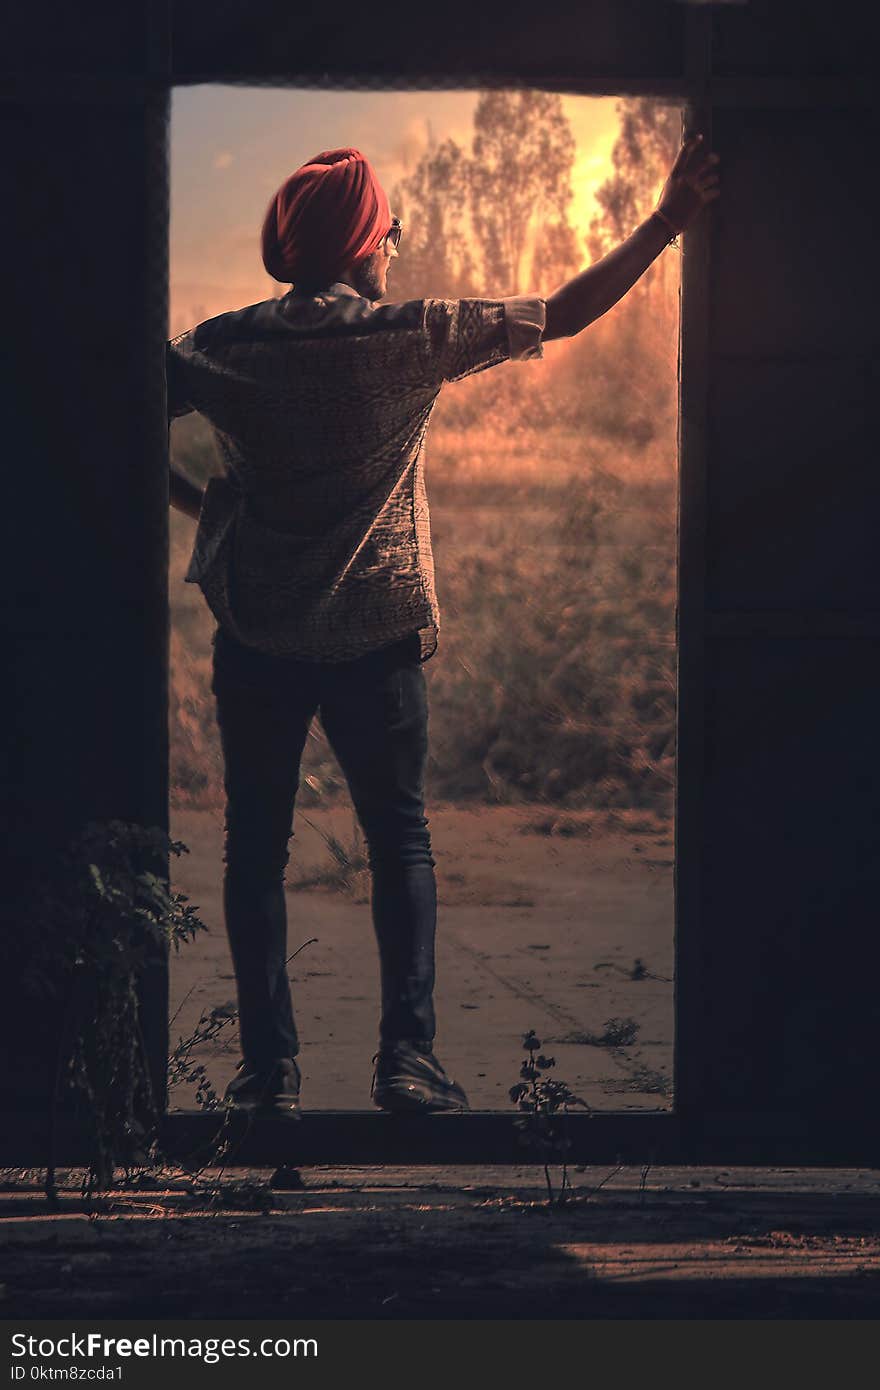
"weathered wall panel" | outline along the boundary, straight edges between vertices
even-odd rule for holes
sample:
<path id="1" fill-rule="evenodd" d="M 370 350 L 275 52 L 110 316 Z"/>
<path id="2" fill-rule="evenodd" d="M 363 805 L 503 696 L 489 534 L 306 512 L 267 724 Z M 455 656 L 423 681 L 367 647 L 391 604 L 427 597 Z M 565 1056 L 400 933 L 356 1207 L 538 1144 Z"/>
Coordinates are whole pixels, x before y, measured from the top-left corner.
<path id="1" fill-rule="evenodd" d="M 484 0 L 478 7 L 458 0 L 432 15 L 414 6 L 398 6 L 386 15 L 348 0 L 330 10 L 316 6 L 253 0 L 247 8 L 235 0 L 220 4 L 203 1 L 173 7 L 173 56 L 175 81 L 189 82 L 223 75 L 238 80 L 282 79 L 338 82 L 358 76 L 376 87 L 397 77 L 399 85 L 462 84 L 480 78 L 562 81 L 589 77 L 662 80 L 682 75 L 685 9 L 670 0 L 629 0 L 625 5 L 609 0 L 574 5 L 561 0 L 539 6 L 528 0 Z"/>
<path id="2" fill-rule="evenodd" d="M 31 73 L 36 76 L 111 73 L 136 77 L 144 73 L 146 56 L 157 22 L 164 23 L 163 3 L 118 4 L 98 3 L 91 0 L 87 6 L 67 5 L 38 6 L 24 4 L 10 5 L 4 10 L 2 71 L 14 73 Z"/>
<path id="3" fill-rule="evenodd" d="M 58 851 L 87 820 L 116 818 L 167 828 L 167 477 L 163 347 L 167 326 L 167 184 L 164 146 L 169 95 L 161 88 L 81 85 L 73 100 L 63 86 L 46 101 L 25 91 L 18 72 L 1 109 L 0 146 L 8 183 L 16 189 L 3 208 L 4 305 L 13 331 L 4 336 L 3 408 L 11 502 L 2 512 L 0 613 L 4 634 L 4 777 L 0 825 L 7 912 L 4 922 L 12 955 L 27 936 L 27 885 L 52 868 Z M 34 1027 L 34 1001 L 22 994 L 11 968 L 0 983 L 0 1085 L 26 1107 L 45 1107 L 60 1011 L 44 1008 Z M 144 69 L 144 12 L 123 23 L 111 17 L 91 57 L 116 75 L 138 54 Z M 166 1043 L 164 966 L 160 963 L 149 978 L 156 1001 L 149 1026 L 157 1082 L 163 1074 Z M 85 60 L 73 44 L 67 60 L 76 72 Z"/>
<path id="4" fill-rule="evenodd" d="M 777 77 L 827 76 L 871 71 L 874 66 L 878 33 L 878 18 L 875 6 L 849 3 L 833 4 L 817 0 L 749 0 L 743 4 L 717 11 L 713 69 L 716 74 L 744 74 Z"/>
<path id="5" fill-rule="evenodd" d="M 702 1054 L 706 1106 L 713 1111 L 815 1112 L 870 1092 L 875 1065 L 876 987 L 880 948 L 875 905 L 880 894 L 880 857 L 877 853 L 880 730 L 876 716 L 876 692 L 880 678 L 880 639 L 727 638 L 710 641 L 707 664 L 705 782 L 706 818 L 703 840 L 704 918 L 701 945 L 705 987 L 700 1003 L 706 1039 Z"/>
<path id="6" fill-rule="evenodd" d="M 880 503 L 880 471 L 873 464 L 877 449 L 872 437 L 875 406 L 867 358 L 844 355 L 806 359 L 722 358 L 712 360 L 708 439 L 707 604 L 711 610 L 854 609 L 864 606 L 880 608 L 874 547 Z M 740 273 L 747 273 L 748 265 L 738 260 Z"/>
<path id="7" fill-rule="evenodd" d="M 878 324 L 868 306 L 877 291 L 876 230 L 861 203 L 867 169 L 872 159 L 868 114 L 856 105 L 850 109 L 716 110 L 713 114 L 713 142 L 723 157 L 723 196 L 714 215 L 713 257 L 725 270 L 712 287 L 712 352 L 761 354 L 860 353 L 878 345 Z"/>
<path id="8" fill-rule="evenodd" d="M 781 109 L 754 105 L 747 87 L 738 110 L 727 87 L 723 109 L 712 110 L 712 143 L 722 157 L 723 197 L 712 222 L 706 405 L 705 570 L 700 824 L 677 852 L 699 860 L 699 908 L 681 927 L 693 946 L 687 998 L 681 1000 L 688 1040 L 702 1039 L 698 1064 L 689 1064 L 683 1105 L 712 1130 L 806 1123 L 821 1141 L 822 1117 L 849 1111 L 848 1124 L 864 1124 L 860 1099 L 871 1085 L 875 1026 L 874 981 L 880 960 L 875 905 L 880 884 L 878 766 L 880 755 L 875 693 L 880 672 L 880 606 L 874 540 L 880 495 L 875 459 L 874 384 L 877 346 L 875 233 L 860 191 L 872 157 L 872 114 L 855 101 L 848 109 L 837 87 L 825 109 L 798 108 L 796 89 L 787 84 Z M 841 24 L 826 66 L 816 66 L 810 8 L 803 31 L 774 66 L 777 39 L 738 53 L 744 67 L 763 72 L 832 71 L 845 67 L 840 40 L 855 68 L 858 29 Z M 735 51 L 729 37 L 754 22 L 755 14 L 716 19 L 716 63 Z"/>

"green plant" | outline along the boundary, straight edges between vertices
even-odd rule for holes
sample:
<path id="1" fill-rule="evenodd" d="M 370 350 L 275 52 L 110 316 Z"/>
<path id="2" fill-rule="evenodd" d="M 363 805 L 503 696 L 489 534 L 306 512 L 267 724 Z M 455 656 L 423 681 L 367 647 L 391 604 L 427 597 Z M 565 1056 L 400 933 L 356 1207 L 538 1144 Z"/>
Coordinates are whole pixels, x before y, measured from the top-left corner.
<path id="1" fill-rule="evenodd" d="M 54 1139 L 62 1090 L 70 1089 L 85 1120 L 90 1146 L 85 1195 L 109 1187 L 115 1165 L 133 1167 L 154 1155 L 158 1116 L 141 1026 L 139 979 L 150 966 L 161 963 L 166 952 L 207 929 L 184 894 L 172 892 L 167 879 L 167 857 L 189 851 L 183 843 L 171 840 L 163 829 L 115 820 L 90 822 L 72 839 L 44 880 L 30 887 L 26 907 L 32 946 L 21 977 L 23 988 L 38 1000 L 53 1002 L 61 1016 L 50 1105 L 52 1123 L 46 1189 L 50 1199 L 54 1193 Z"/>
<path id="2" fill-rule="evenodd" d="M 239 1012 L 234 1004 L 229 1003 L 202 1011 L 193 1033 L 186 1037 L 180 1037 L 169 1055 L 168 1066 L 168 1090 L 180 1085 L 188 1085 L 195 1088 L 195 1102 L 201 1108 L 207 1110 L 218 1110 L 224 1103 L 210 1082 L 204 1063 L 193 1058 L 191 1054 L 195 1048 L 214 1041 L 217 1037 L 237 1021 Z"/>
<path id="3" fill-rule="evenodd" d="M 524 1114 L 514 1122 L 520 1143 L 534 1150 L 544 1158 L 544 1171 L 548 1197 L 548 1209 L 565 1204 L 568 1188 L 567 1154 L 571 1147 L 567 1121 L 569 1108 L 578 1106 L 590 1111 L 589 1105 L 574 1093 L 566 1083 L 545 1074 L 555 1066 L 555 1058 L 540 1054 L 541 1042 L 532 1029 L 523 1037 L 523 1047 L 529 1054 L 528 1060 L 523 1062 L 520 1069 L 521 1080 L 509 1090 L 510 1099 Z M 549 1164 L 555 1159 L 562 1165 L 559 1195 L 555 1200 Z"/>

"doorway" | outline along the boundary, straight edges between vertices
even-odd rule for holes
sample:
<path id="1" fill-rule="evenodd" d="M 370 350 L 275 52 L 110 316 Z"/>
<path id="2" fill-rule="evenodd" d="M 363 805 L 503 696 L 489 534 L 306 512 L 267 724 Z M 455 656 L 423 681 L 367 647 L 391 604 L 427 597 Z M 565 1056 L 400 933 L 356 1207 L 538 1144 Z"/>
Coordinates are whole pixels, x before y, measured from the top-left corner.
<path id="1" fill-rule="evenodd" d="M 427 481 L 443 628 L 437 653 L 425 666 L 432 710 L 428 806 L 439 886 L 437 1050 L 479 1110 L 507 1109 L 529 1029 L 556 1060 L 556 1073 L 595 1110 L 668 1110 L 672 1105 L 674 796 L 675 792 L 678 255 L 669 249 L 621 304 L 575 339 L 548 344 L 542 363 L 509 363 L 444 388 L 434 411 L 427 444 Z M 284 292 L 259 265 L 258 226 L 266 202 L 283 177 L 318 148 L 354 143 L 368 151 L 407 230 L 406 253 L 394 264 L 388 298 L 546 293 L 623 238 L 650 209 L 680 138 L 680 109 L 648 98 L 572 98 L 537 92 L 318 92 L 205 85 L 172 91 L 171 336 L 211 316 Z M 364 847 L 340 773 L 317 719 L 306 745 L 287 876 L 290 967 L 308 1109 L 367 1108 L 378 1005 L 378 966 L 370 923 Z M 222 767 L 210 688 L 212 618 L 197 587 L 182 582 L 195 532 L 192 520 L 171 512 L 171 830 L 191 851 L 171 868 L 211 930 L 172 962 L 172 1046 L 206 1069 L 208 1098 L 221 1094 L 238 1060 L 234 982 L 222 922 Z M 524 165 L 531 156 L 522 134 L 540 132 L 556 154 L 552 181 L 535 155 L 530 179 L 516 189 L 528 214 L 513 238 L 489 214 L 502 205 L 512 139 Z M 208 422 L 193 414 L 174 423 L 174 462 L 200 484 L 222 468 Z M 194 1089 L 183 1082 L 170 1092 L 171 1108 L 191 1108 Z"/>

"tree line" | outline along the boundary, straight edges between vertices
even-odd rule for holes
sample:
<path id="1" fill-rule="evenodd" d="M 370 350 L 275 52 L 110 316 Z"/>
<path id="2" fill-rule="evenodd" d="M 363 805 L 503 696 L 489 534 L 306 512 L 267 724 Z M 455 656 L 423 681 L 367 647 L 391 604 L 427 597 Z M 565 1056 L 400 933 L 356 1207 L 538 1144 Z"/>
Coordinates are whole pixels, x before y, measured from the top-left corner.
<path id="1" fill-rule="evenodd" d="M 469 149 L 451 138 L 431 143 L 412 172 L 392 189 L 393 208 L 406 224 L 406 253 L 394 266 L 393 293 L 396 298 L 485 296 L 498 297 L 530 291 L 548 292 L 623 239 L 650 210 L 653 196 L 673 159 L 680 140 L 679 111 L 649 99 L 622 99 L 618 104 L 620 127 L 612 152 L 612 171 L 595 194 L 598 209 L 584 242 L 571 222 L 576 144 L 558 93 L 498 90 L 481 92 L 475 109 Z M 651 271 L 641 285 L 643 292 L 650 284 Z"/>
<path id="2" fill-rule="evenodd" d="M 651 210 L 681 140 L 680 110 L 649 99 L 622 99 L 618 104 L 619 129 L 612 151 L 610 172 L 595 193 L 596 211 L 585 237 L 572 224 L 576 143 L 559 94 L 531 91 L 486 91 L 477 100 L 469 142 L 432 141 L 412 172 L 392 189 L 392 206 L 406 225 L 404 250 L 392 269 L 389 292 L 394 299 L 479 296 L 495 298 L 518 293 L 547 294 L 621 241 Z M 489 418 L 503 430 L 559 426 L 588 430 L 632 448 L 659 442 L 673 463 L 676 410 L 675 364 L 679 263 L 675 251 L 665 252 L 617 307 L 564 347 L 557 347 L 540 372 L 473 378 L 445 399 L 440 417 L 455 428 L 470 427 Z"/>

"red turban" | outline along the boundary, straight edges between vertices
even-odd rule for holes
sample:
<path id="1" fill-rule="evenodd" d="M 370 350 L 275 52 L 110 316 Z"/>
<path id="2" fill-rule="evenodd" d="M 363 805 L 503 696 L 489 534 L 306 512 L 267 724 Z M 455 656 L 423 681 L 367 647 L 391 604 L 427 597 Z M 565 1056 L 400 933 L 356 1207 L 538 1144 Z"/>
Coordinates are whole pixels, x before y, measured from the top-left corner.
<path id="1" fill-rule="evenodd" d="M 353 147 L 322 152 L 292 173 L 275 194 L 268 207 L 262 229 L 262 259 L 268 274 L 283 283 L 304 280 L 315 286 L 331 283 L 343 267 L 372 253 L 389 230 L 392 222 L 388 200 L 368 159 Z"/>

